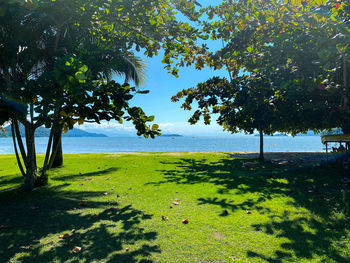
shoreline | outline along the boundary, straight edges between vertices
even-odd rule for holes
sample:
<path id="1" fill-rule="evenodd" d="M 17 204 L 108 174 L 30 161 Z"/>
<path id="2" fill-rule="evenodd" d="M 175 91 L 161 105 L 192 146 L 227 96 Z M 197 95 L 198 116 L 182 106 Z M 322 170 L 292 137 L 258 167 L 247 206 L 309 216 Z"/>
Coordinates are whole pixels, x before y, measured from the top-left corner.
<path id="1" fill-rule="evenodd" d="M 95 152 L 73 153 L 62 153 L 65 155 L 75 155 L 84 154 L 84 155 L 88 154 L 95 155 L 93 154 L 114 155 L 144 155 L 151 154 L 170 155 L 193 154 L 226 154 L 234 156 L 243 157 L 249 157 L 258 156 L 260 152 L 246 152 L 224 151 L 176 151 L 172 152 Z M 269 151 L 264 153 L 265 158 L 277 155 L 284 156 L 296 157 L 299 155 L 311 156 L 314 155 L 327 155 L 325 151 Z M 0 153 L 0 156 L 11 155 L 16 155 L 13 153 Z M 36 155 L 43 155 L 46 153 L 40 153 L 40 152 Z"/>

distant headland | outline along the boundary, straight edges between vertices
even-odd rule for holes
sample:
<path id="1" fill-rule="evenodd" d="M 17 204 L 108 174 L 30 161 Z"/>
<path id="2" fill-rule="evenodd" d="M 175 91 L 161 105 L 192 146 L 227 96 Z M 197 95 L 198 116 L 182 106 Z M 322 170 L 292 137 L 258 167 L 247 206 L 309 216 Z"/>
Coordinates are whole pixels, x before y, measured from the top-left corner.
<path id="1" fill-rule="evenodd" d="M 103 134 L 93 133 L 87 132 L 83 130 L 75 128 L 71 130 L 70 130 L 66 133 L 62 133 L 63 137 L 108 137 L 107 135 Z M 35 133 L 35 137 L 49 137 L 50 133 L 50 129 L 43 127 L 38 127 Z M 4 132 L 0 130 L 0 137 L 10 137 L 12 136 L 11 127 L 6 125 L 5 129 L 6 131 Z M 23 125 L 20 125 L 20 132 L 23 137 L 25 133 Z"/>

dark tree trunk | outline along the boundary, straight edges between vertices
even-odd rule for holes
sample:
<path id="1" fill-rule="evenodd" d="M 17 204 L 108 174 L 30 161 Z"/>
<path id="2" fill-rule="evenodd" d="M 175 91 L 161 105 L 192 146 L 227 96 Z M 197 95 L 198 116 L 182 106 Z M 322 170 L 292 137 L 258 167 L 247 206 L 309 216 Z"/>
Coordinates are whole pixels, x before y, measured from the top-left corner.
<path id="1" fill-rule="evenodd" d="M 19 121 L 15 120 L 13 122 L 14 127 L 17 140 L 22 157 L 24 164 L 26 164 L 26 153 L 22 139 L 21 134 L 19 128 L 18 122 Z"/>
<path id="2" fill-rule="evenodd" d="M 54 126 L 52 126 L 51 129 L 48 142 L 47 148 L 46 152 L 43 166 L 42 171 L 42 177 L 46 177 L 46 171 L 48 170 L 50 154 L 51 154 L 52 144 L 53 136 Z"/>
<path id="3" fill-rule="evenodd" d="M 35 130 L 32 126 L 27 124 L 26 126 L 25 124 L 25 131 L 27 146 L 27 152 L 26 165 L 27 169 L 25 179 L 24 187 L 26 191 L 32 191 L 36 184 L 37 178 L 37 170 L 36 168 L 37 166 L 35 162 L 36 161 L 35 154 L 35 139 L 34 134 Z"/>
<path id="4" fill-rule="evenodd" d="M 63 165 L 63 159 L 62 140 L 61 141 L 62 134 L 62 130 L 60 127 L 59 129 L 55 129 L 53 136 L 53 148 L 54 150 L 56 146 L 57 148 L 56 153 L 53 160 L 51 168 L 54 168 L 59 167 Z"/>
<path id="5" fill-rule="evenodd" d="M 263 131 L 261 130 L 259 131 L 260 137 L 260 148 L 259 159 L 264 160 L 264 151 L 263 146 L 264 148 L 263 141 Z"/>
<path id="6" fill-rule="evenodd" d="M 23 168 L 19 155 L 17 148 L 16 141 L 16 133 L 15 131 L 14 124 L 12 121 L 11 126 L 12 136 L 14 147 L 16 158 L 19 168 L 23 177 L 27 176 L 26 175 L 26 174 Z"/>

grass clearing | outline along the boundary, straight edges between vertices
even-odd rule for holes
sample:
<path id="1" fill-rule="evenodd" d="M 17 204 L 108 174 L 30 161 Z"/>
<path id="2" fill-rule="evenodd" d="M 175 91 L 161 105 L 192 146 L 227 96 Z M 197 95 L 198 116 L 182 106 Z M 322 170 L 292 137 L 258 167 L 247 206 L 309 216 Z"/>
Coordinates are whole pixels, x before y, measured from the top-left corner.
<path id="1" fill-rule="evenodd" d="M 256 169 L 242 169 L 242 162 L 248 160 L 221 153 L 196 153 L 166 154 L 149 153 L 145 154 L 79 154 L 65 155 L 65 167 L 51 171 L 49 185 L 36 189 L 32 194 L 24 194 L 20 188 L 22 181 L 16 166 L 15 156 L 0 155 L 0 225 L 12 228 L 0 230 L 0 262 L 350 262 L 350 207 L 349 186 L 342 182 L 344 173 L 332 165 L 318 167 L 296 168 L 290 167 L 286 169 L 267 163 Z M 83 248 L 77 254 L 71 250 L 76 246 Z M 183 219 L 190 219 L 188 224 L 181 223 Z M 169 219 L 162 221 L 162 216 Z M 66 234 L 65 238 L 59 237 Z"/>

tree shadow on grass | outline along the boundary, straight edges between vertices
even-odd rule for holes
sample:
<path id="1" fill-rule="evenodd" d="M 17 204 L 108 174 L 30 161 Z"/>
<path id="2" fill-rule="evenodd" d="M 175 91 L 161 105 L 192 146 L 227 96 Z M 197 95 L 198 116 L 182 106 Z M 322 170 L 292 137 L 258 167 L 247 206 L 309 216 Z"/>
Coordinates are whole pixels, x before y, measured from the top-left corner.
<path id="1" fill-rule="evenodd" d="M 94 177 L 103 176 L 119 170 L 119 168 L 113 167 L 107 169 L 94 171 L 95 172 L 83 173 L 67 175 L 53 177 L 52 180 L 59 181 L 63 181 L 80 179 L 88 177 Z"/>
<path id="2" fill-rule="evenodd" d="M 236 159 L 228 158 L 210 163 L 206 160 L 184 159 L 171 163 L 162 163 L 173 168 L 162 170 L 165 180 L 149 183 L 155 185 L 159 185 L 164 183 L 187 184 L 201 184 L 205 183 L 217 186 L 217 196 L 198 197 L 198 205 L 216 205 L 223 209 L 221 216 L 229 216 L 228 211 L 244 210 L 248 209 L 261 214 L 265 214 L 268 218 L 268 222 L 251 225 L 253 230 L 282 239 L 280 248 L 274 252 L 274 256 L 268 256 L 251 250 L 247 251 L 247 256 L 253 261 L 257 258 L 270 262 L 281 262 L 298 259 L 311 260 L 315 258 L 322 259 L 326 262 L 332 261 L 339 262 L 350 262 L 350 253 L 345 249 L 350 248 L 349 244 L 342 245 L 342 240 L 349 243 L 350 221 L 350 204 L 349 187 L 342 183 L 342 179 L 345 173 L 332 164 L 316 167 L 279 167 L 268 162 L 263 163 L 261 168 L 247 170 L 241 167 L 243 162 L 252 161 L 252 159 Z M 275 215 L 264 203 L 269 200 L 280 197 L 289 199 L 288 203 L 304 213 L 289 215 L 288 208 L 282 210 L 284 215 Z M 237 195 L 253 194 L 254 197 L 238 201 L 226 196 L 233 193 Z M 261 247 L 266 245 L 261 243 Z"/>
<path id="3" fill-rule="evenodd" d="M 23 194 L 15 200 L 6 200 L 0 197 L 0 224 L 13 227 L 11 229 L 0 229 L 0 262 L 7 262 L 15 257 L 17 262 L 68 262 L 91 262 L 95 261 L 104 262 L 149 262 L 149 256 L 154 253 L 160 253 L 160 248 L 155 244 L 158 233 L 151 231 L 146 231 L 141 227 L 142 221 L 151 219 L 153 217 L 129 205 L 122 207 L 115 202 L 94 201 L 89 199 L 99 196 L 103 196 L 102 192 L 85 192 L 63 190 L 66 185 L 42 188 L 33 192 L 29 195 Z M 71 250 L 77 245 L 83 249 L 77 254 Z M 63 239 L 58 237 L 66 232 L 69 236 Z M 81 207 L 82 195 L 86 203 Z M 18 195 L 22 190 L 16 190 Z M 125 248 L 130 246 L 130 250 Z"/>

